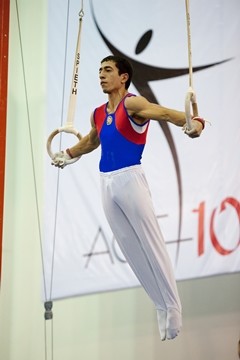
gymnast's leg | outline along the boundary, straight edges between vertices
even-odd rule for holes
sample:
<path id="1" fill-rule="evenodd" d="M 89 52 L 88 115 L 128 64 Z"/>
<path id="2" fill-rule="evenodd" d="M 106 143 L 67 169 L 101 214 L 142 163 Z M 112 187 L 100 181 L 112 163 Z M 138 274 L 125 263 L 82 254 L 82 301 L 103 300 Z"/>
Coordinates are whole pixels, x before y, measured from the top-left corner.
<path id="1" fill-rule="evenodd" d="M 155 215 L 153 209 L 148 187 L 143 173 L 140 167 L 135 167 L 125 171 L 116 172 L 111 176 L 102 175 L 101 179 L 103 202 L 104 209 L 109 223 L 122 251 L 131 267 L 148 294 L 156 306 L 161 339 L 169 338 L 170 339 L 176 337 L 181 327 L 181 306 L 179 298 L 172 268 L 163 238 Z"/>

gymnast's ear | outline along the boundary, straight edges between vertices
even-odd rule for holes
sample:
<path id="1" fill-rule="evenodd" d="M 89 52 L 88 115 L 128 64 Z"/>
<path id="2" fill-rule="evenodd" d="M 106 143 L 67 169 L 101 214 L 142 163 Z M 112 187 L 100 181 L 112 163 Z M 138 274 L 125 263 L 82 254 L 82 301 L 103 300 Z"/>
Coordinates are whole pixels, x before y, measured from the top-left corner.
<path id="1" fill-rule="evenodd" d="M 129 78 L 129 74 L 128 73 L 124 73 L 122 74 L 121 75 L 121 83 L 126 83 Z"/>

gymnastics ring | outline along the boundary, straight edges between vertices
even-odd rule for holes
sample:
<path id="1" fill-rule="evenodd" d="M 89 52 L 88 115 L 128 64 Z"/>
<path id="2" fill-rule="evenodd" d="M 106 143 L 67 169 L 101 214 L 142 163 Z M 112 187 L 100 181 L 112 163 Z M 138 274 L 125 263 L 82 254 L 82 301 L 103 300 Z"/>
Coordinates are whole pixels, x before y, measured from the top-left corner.
<path id="1" fill-rule="evenodd" d="M 79 140 L 81 140 L 82 137 L 78 130 L 77 130 L 72 126 L 63 126 L 65 127 L 61 127 L 53 131 L 49 136 L 47 140 L 47 151 L 51 159 L 54 160 L 54 154 L 52 151 L 51 147 L 53 138 L 58 134 L 63 132 L 68 133 L 75 135 L 78 139 Z M 68 164 L 71 164 L 79 160 L 81 156 L 77 157 L 75 157 L 71 159 L 67 160 L 66 158 L 65 162 Z"/>

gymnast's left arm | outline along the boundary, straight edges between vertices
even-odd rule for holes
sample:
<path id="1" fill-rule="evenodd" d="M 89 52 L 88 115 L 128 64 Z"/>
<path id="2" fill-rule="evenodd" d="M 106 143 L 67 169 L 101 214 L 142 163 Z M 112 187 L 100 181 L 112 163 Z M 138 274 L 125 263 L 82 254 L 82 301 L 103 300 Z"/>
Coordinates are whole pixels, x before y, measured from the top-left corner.
<path id="1" fill-rule="evenodd" d="M 158 104 L 152 103 L 145 98 L 141 96 L 132 97 L 134 96 L 126 98 L 125 103 L 126 108 L 129 114 L 130 115 L 137 118 L 142 123 L 147 119 L 155 120 L 160 122 L 165 121 L 169 122 L 177 126 L 181 126 L 187 135 L 192 138 L 200 136 L 205 124 L 204 118 L 196 117 L 192 117 L 192 127 L 189 131 L 186 126 L 186 116 L 185 112 L 180 111 L 164 107 Z"/>

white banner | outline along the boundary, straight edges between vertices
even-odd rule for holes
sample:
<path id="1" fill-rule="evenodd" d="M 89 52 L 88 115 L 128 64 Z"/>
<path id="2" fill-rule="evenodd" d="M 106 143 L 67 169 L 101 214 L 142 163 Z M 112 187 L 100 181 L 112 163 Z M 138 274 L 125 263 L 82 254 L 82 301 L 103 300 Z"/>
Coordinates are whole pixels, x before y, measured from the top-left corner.
<path id="1" fill-rule="evenodd" d="M 200 115 L 211 121 L 199 139 L 190 139 L 178 128 L 172 125 L 161 126 L 156 122 L 151 122 L 143 160 L 143 165 L 151 190 L 156 212 L 178 280 L 240 271 L 240 251 L 239 230 L 240 208 L 240 157 L 238 152 L 240 140 L 239 117 L 240 91 L 240 48 L 239 44 L 240 24 L 240 2 L 236 0 L 191 0 L 190 5 L 193 65 L 194 69 L 193 83 L 197 96 Z M 90 130 L 90 114 L 95 108 L 108 100 L 99 86 L 98 71 L 101 59 L 110 54 L 121 55 L 132 61 L 135 71 L 130 91 L 144 96 L 167 107 L 183 110 L 185 97 L 188 87 L 188 64 L 185 1 L 174 0 L 164 1 L 118 0 L 84 1 L 84 14 L 81 41 L 78 98 L 74 126 L 84 135 Z M 76 163 L 60 171 L 50 165 L 50 159 L 46 154 L 46 196 L 44 242 L 44 266 L 47 298 L 61 298 L 102 291 L 138 286 L 138 281 L 125 261 L 111 232 L 102 210 L 100 194 L 98 167 L 100 148 L 82 158 Z M 49 0 L 48 95 L 47 136 L 55 129 L 66 123 L 78 29 L 80 1 L 70 0 L 69 19 L 66 0 Z M 71 135 L 55 136 L 51 147 L 57 151 L 60 145 L 63 149 L 76 143 L 77 139 Z M 65 45 L 67 43 L 65 72 Z"/>

